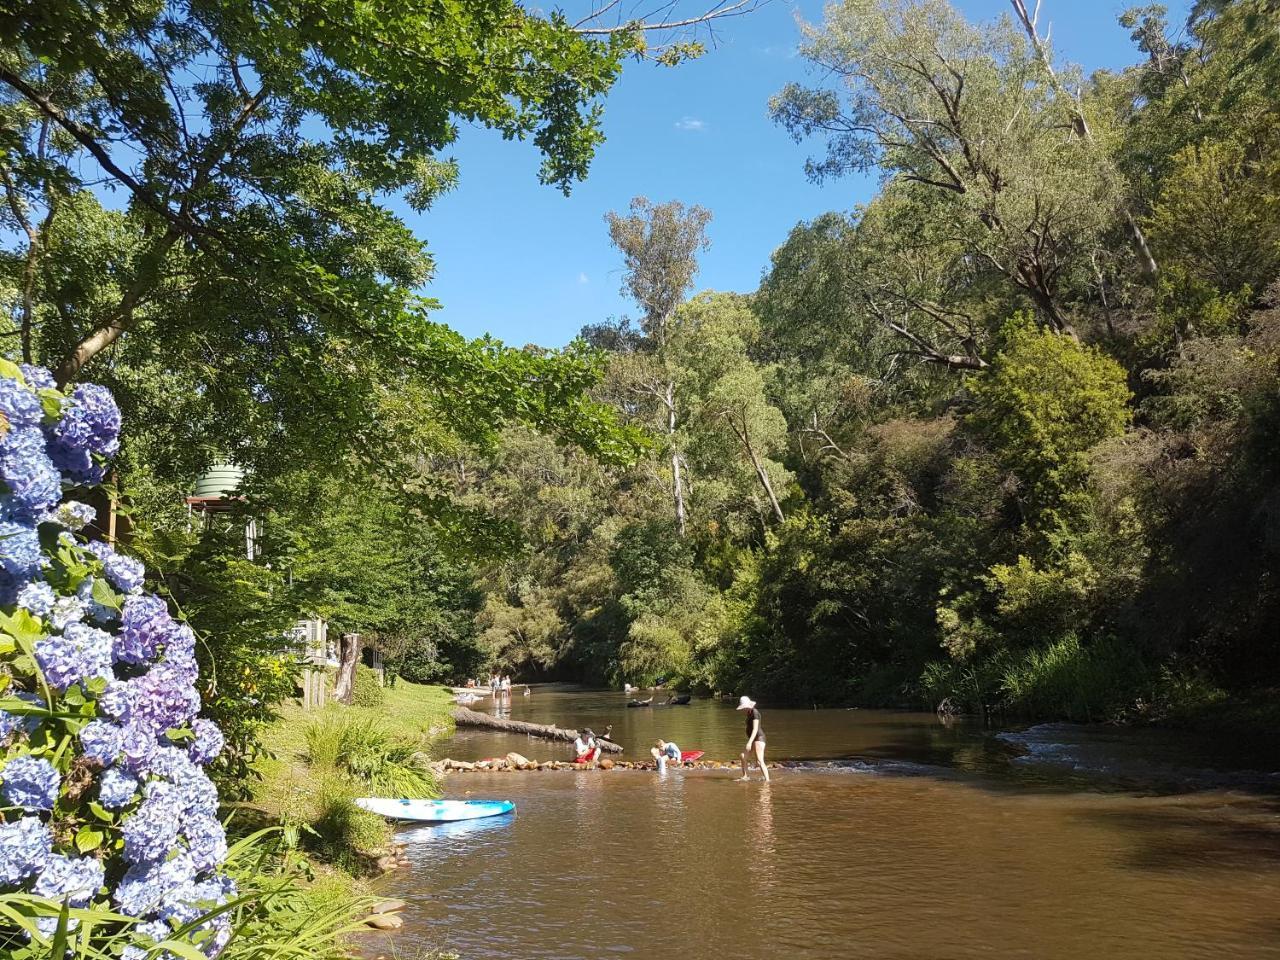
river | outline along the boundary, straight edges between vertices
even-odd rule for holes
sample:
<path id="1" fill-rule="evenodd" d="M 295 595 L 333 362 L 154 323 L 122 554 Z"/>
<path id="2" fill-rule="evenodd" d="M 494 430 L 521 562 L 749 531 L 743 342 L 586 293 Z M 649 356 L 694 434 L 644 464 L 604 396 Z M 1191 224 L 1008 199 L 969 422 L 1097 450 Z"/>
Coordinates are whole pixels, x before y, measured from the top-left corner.
<path id="1" fill-rule="evenodd" d="M 403 930 L 361 939 L 368 957 L 412 957 L 417 950 L 445 949 L 471 960 L 679 955 L 757 960 L 817 958 L 1163 958 L 1280 957 L 1280 760 L 1276 746 L 1198 738 L 1174 732 L 1051 724 L 997 731 L 962 723 L 944 726 L 932 715 L 877 710 L 763 710 L 771 759 L 804 759 L 832 766 L 776 770 L 772 784 L 735 782 L 729 771 L 492 773 L 451 776 L 447 796 L 513 799 L 517 816 L 456 826 L 403 828 L 411 866 L 379 880 L 378 892 L 407 900 Z M 627 708 L 624 694 L 535 686 L 531 697 L 514 696 L 511 717 L 612 731 L 636 758 L 659 736 L 719 759 L 741 750 L 743 718 L 728 705 L 704 699 L 686 707 Z M 569 746 L 510 735 L 463 730 L 436 751 L 460 760 L 518 751 L 533 759 L 568 759 Z"/>

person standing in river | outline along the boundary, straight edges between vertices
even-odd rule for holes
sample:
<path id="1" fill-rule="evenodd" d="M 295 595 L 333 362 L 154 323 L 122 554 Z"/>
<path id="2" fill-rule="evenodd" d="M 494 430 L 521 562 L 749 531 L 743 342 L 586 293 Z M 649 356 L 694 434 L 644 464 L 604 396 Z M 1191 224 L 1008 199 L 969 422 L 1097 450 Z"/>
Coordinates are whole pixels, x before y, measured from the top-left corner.
<path id="1" fill-rule="evenodd" d="M 749 759 L 753 754 L 760 769 L 765 782 L 770 782 L 770 777 L 765 759 L 766 742 L 761 720 L 761 714 L 755 702 L 745 695 L 741 695 L 737 710 L 746 711 L 746 725 L 747 739 L 745 748 L 741 755 L 742 773 L 741 781 L 749 780 L 748 769 Z"/>

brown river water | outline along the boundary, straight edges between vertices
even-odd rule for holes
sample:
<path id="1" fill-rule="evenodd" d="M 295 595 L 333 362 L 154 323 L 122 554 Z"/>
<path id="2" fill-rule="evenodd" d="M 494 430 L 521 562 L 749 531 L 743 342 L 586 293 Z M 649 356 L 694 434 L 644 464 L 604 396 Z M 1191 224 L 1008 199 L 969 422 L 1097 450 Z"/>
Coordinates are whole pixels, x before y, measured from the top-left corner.
<path id="1" fill-rule="evenodd" d="M 1161 958 L 1280 957 L 1280 751 L 1276 745 L 1215 741 L 1172 732 L 1052 724 L 999 731 L 966 724 L 942 725 L 933 715 L 876 711 L 763 709 L 770 760 L 817 760 L 823 767 L 773 770 L 773 784 L 735 782 L 729 771 L 642 771 L 455 774 L 447 781 L 447 797 L 515 800 L 516 815 L 458 825 L 403 827 L 411 865 L 378 881 L 378 893 L 407 900 L 402 931 L 361 936 L 367 957 L 412 957 L 435 948 L 455 952 L 465 960 L 669 956 L 771 960 L 775 958 Z M 535 686 L 530 697 L 513 697 L 513 718 L 612 730 L 631 758 L 644 756 L 657 735 L 725 759 L 741 750 L 744 719 L 728 705 L 704 699 L 685 707 L 627 709 L 625 694 Z M 518 751 L 532 759 L 569 759 L 570 745 L 463 730 L 437 748 L 437 755 L 470 760 Z"/>

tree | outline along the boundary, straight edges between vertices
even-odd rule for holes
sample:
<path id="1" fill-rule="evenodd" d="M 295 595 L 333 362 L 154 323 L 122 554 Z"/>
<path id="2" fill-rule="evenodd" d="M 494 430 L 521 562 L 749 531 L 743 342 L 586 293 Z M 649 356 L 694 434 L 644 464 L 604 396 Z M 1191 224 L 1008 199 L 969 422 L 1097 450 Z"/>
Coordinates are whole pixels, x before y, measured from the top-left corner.
<path id="1" fill-rule="evenodd" d="M 678 200 L 656 205 L 639 196 L 631 204 L 627 217 L 611 211 L 606 217 L 612 242 L 622 252 L 626 268 L 623 291 L 630 294 L 642 309 L 641 328 L 645 336 L 648 361 L 632 364 L 631 391 L 662 408 L 671 475 L 670 482 L 677 529 L 681 536 L 686 534 L 687 514 L 683 462 L 677 436 L 681 421 L 676 384 L 666 367 L 669 327 L 678 307 L 693 284 L 697 269 L 697 254 L 709 246 L 705 231 L 712 215 L 701 207 L 687 208 Z"/>
<path id="2" fill-rule="evenodd" d="M 1061 130 L 1072 126 L 1080 108 L 1054 92 L 1061 81 L 1047 77 L 1035 47 L 1006 21 L 980 29 L 967 24 L 945 0 L 849 0 L 830 8 L 823 27 L 806 26 L 803 53 L 813 63 L 844 83 L 845 93 L 790 84 L 771 100 L 772 114 L 798 140 L 817 134 L 827 138 L 826 158 L 808 163 L 809 174 L 817 179 L 878 167 L 903 184 L 938 195 L 933 208 L 944 233 L 964 244 L 967 255 L 991 266 L 1030 298 L 1050 329 L 1063 330 L 1071 326 L 1060 293 L 1065 278 L 1087 257 L 1116 211 L 1119 177 L 1108 158 L 1081 140 L 1061 137 Z"/>

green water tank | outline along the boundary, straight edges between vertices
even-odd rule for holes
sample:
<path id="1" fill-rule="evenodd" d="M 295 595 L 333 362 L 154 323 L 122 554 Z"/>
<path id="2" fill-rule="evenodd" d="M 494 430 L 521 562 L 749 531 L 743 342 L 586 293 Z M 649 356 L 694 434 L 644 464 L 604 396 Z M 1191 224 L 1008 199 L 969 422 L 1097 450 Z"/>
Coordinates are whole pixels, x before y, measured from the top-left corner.
<path id="1" fill-rule="evenodd" d="M 204 500 L 226 499 L 234 496 L 245 476 L 244 470 L 229 461 L 217 461 L 196 481 L 193 497 Z"/>

